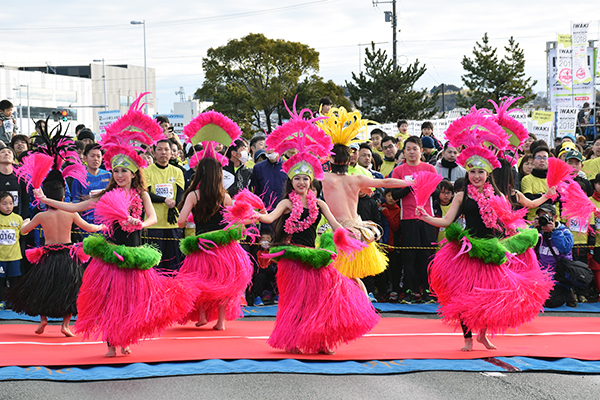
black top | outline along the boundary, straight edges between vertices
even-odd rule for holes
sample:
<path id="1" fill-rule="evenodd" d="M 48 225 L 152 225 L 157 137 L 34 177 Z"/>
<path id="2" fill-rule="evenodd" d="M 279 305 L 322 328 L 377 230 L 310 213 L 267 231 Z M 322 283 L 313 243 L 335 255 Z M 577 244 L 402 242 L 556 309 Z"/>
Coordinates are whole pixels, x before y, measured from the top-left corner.
<path id="1" fill-rule="evenodd" d="M 490 238 L 498 236 L 498 232 L 493 229 L 486 227 L 481 216 L 479 211 L 479 207 L 476 201 L 465 194 L 464 207 L 465 226 L 470 232 L 474 237 L 481 238 Z"/>
<path id="2" fill-rule="evenodd" d="M 113 234 L 109 237 L 110 241 L 117 245 L 124 245 L 130 247 L 136 247 L 142 245 L 142 240 L 141 238 L 142 234 L 142 230 L 137 230 L 132 232 L 128 232 L 123 230 L 118 222 L 113 223 Z"/>
<path id="3" fill-rule="evenodd" d="M 222 212 L 218 211 L 210 217 L 206 222 L 201 223 L 194 218 L 194 222 L 196 225 L 196 232 L 195 230 L 196 235 L 212 231 L 221 230 L 223 227 L 222 220 L 223 218 L 221 213 Z"/>
<path id="4" fill-rule="evenodd" d="M 315 247 L 316 233 L 321 217 L 321 212 L 319 207 L 319 212 L 317 217 L 314 223 L 308 228 L 303 231 L 295 233 L 291 235 L 290 243 L 310 247 Z M 300 218 L 300 222 L 301 221 L 308 218 L 309 212 L 308 208 L 304 208 Z M 290 217 L 291 213 L 285 215 L 284 223 Z"/>

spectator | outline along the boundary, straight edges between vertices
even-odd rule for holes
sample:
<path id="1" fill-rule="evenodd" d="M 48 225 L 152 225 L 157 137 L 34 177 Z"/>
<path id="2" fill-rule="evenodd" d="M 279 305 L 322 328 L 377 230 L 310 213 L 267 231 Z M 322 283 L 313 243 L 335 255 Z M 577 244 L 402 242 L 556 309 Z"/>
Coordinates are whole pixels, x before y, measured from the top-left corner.
<path id="1" fill-rule="evenodd" d="M 179 137 L 175 134 L 174 129 L 169 120 L 166 116 L 162 115 L 158 115 L 157 117 L 156 115 L 155 121 L 160 125 L 163 130 L 164 135 L 169 139 L 173 138 L 175 140 L 181 145 L 181 143 Z"/>
<path id="2" fill-rule="evenodd" d="M 256 164 L 252 170 L 250 179 L 252 191 L 257 195 L 261 197 L 265 205 L 276 205 L 282 200 L 287 176 L 282 170 L 283 160 L 280 159 L 279 154 L 270 149 L 265 152 L 267 160 L 261 163 Z"/>
<path id="3" fill-rule="evenodd" d="M 391 246 L 388 251 L 388 268 L 384 272 L 376 277 L 376 285 L 381 288 L 385 278 L 391 283 L 390 292 L 387 299 L 392 302 L 398 302 L 398 295 L 401 291 L 401 284 L 403 269 L 399 247 L 400 245 L 400 208 L 393 197 L 391 188 L 386 188 L 384 193 L 385 201 L 382 205 L 381 209 L 382 219 L 382 226 L 384 231 L 382 242 Z M 378 300 L 386 300 L 385 294 L 380 288 L 378 295 Z M 381 274 L 385 273 L 383 280 Z"/>
<path id="4" fill-rule="evenodd" d="M 547 180 L 548 158 L 550 153 L 549 148 L 543 145 L 539 145 L 532 149 L 533 163 L 533 169 L 531 174 L 524 177 L 521 182 L 521 191 L 529 200 L 534 200 L 542 196 L 548 189 Z M 535 210 L 531 209 L 527 214 L 526 220 L 532 221 L 535 216 Z M 550 203 L 553 201 L 549 200 L 547 201 Z"/>
<path id="5" fill-rule="evenodd" d="M 577 117 L 577 122 L 578 130 L 579 134 L 583 134 L 585 130 L 585 125 L 588 125 L 589 109 L 590 106 L 588 102 L 585 102 L 582 107 L 578 112 Z"/>
<path id="6" fill-rule="evenodd" d="M 454 186 L 451 182 L 447 180 L 442 180 L 438 186 L 439 192 L 438 198 L 433 202 L 434 217 L 444 217 L 448 212 L 450 208 L 451 203 L 455 193 Z M 445 237 L 445 228 L 441 227 L 438 229 L 437 242 L 440 243 Z"/>
<path id="7" fill-rule="evenodd" d="M 436 240 L 436 228 L 417 218 L 415 214 L 416 203 L 415 197 L 410 188 L 393 190 L 394 199 L 400 199 L 401 217 L 401 246 L 414 248 L 419 247 L 428 247 Z M 404 266 L 404 287 L 405 293 L 403 301 L 407 303 L 422 301 L 428 302 L 433 301 L 429 291 L 427 270 L 428 260 L 433 253 L 433 250 L 411 249 L 402 250 Z M 415 136 L 410 136 L 404 143 L 405 162 L 394 169 L 392 174 L 393 178 L 402 179 L 411 182 L 416 172 L 426 171 L 437 173 L 432 165 L 421 162 L 422 148 L 421 139 Z M 433 215 L 433 208 L 431 198 L 424 208 L 428 211 L 429 215 Z"/>
<path id="8" fill-rule="evenodd" d="M 11 146 L 15 152 L 16 156 L 19 157 L 22 153 L 27 151 L 30 150 L 30 140 L 28 136 L 22 134 L 18 134 L 12 137 L 10 144 L 10 148 Z"/>
<path id="9" fill-rule="evenodd" d="M 319 102 L 319 106 L 318 115 L 327 115 L 332 107 L 333 105 L 332 101 L 327 97 L 322 97 Z"/>
<path id="10" fill-rule="evenodd" d="M 241 138 L 230 144 L 225 156 L 229 159 L 229 164 L 223 167 L 223 184 L 232 199 L 240 190 L 250 187 L 252 171 L 244 166 L 249 159 L 247 143 Z"/>
<path id="11" fill-rule="evenodd" d="M 560 257 L 572 260 L 572 250 L 574 241 L 573 236 L 569 229 L 558 221 L 555 208 L 552 205 L 544 204 L 537 209 L 536 214 L 537 215 L 533 221 L 533 227 L 537 228 L 542 234 L 542 238 L 538 243 L 537 252 L 538 260 L 542 266 L 549 268 L 550 271 L 556 273 L 557 262 L 550 249 L 551 246 L 555 254 Z M 572 288 L 557 282 L 550 294 L 550 298 L 545 302 L 545 307 L 552 308 L 558 307 L 566 303 L 567 306 L 573 307 L 577 306 Z"/>
<path id="12" fill-rule="evenodd" d="M 408 122 L 405 120 L 399 120 L 397 123 L 398 132 L 395 136 L 398 141 L 398 147 L 400 150 L 403 149 L 403 143 L 410 135 L 408 132 Z"/>
<path id="13" fill-rule="evenodd" d="M 434 146 L 437 151 L 441 151 L 443 147 L 442 146 L 438 139 L 437 140 L 433 134 L 433 125 L 430 121 L 426 121 L 422 123 L 421 128 L 421 140 L 425 137 L 430 137 L 434 142 Z"/>
<path id="14" fill-rule="evenodd" d="M 180 169 L 184 172 L 186 171 L 183 165 L 185 158 L 183 152 L 183 148 L 179 142 L 173 138 L 169 138 L 169 142 L 171 149 L 171 157 L 169 161 L 170 164 Z"/>
<path id="15" fill-rule="evenodd" d="M 362 221 L 369 221 L 379 226 L 383 225 L 382 224 L 378 204 L 371 195 L 371 189 L 362 189 L 359 193 L 357 212 Z M 376 288 L 381 292 L 385 292 L 387 288 L 387 283 L 385 277 L 386 273 L 384 271 L 377 275 L 378 281 L 383 283 L 376 285 L 375 276 L 365 276 L 362 280 L 367 290 L 369 299 L 373 302 L 377 301 L 374 295 Z"/>
<path id="16" fill-rule="evenodd" d="M 430 164 L 435 165 L 436 163 L 437 153 L 437 149 L 436 151 L 434 141 L 431 137 L 427 136 L 422 137 L 423 150 L 423 154 L 425 161 L 426 162 Z"/>
<path id="17" fill-rule="evenodd" d="M 258 150 L 265 150 L 266 146 L 265 141 L 265 136 L 261 135 L 256 135 L 250 140 L 249 147 L 249 159 L 245 166 L 251 170 L 255 164 L 254 157 Z"/>
<path id="18" fill-rule="evenodd" d="M 278 295 L 277 290 L 276 281 L 277 263 L 271 258 L 260 257 L 264 254 L 269 254 L 269 250 L 273 235 L 272 230 L 268 227 L 263 227 L 260 231 L 260 239 L 258 245 L 252 246 L 251 252 L 255 261 L 256 261 L 252 281 L 252 297 L 254 302 L 254 306 L 262 306 L 266 304 L 273 303 L 277 304 Z"/>
<path id="19" fill-rule="evenodd" d="M 71 188 L 71 194 L 72 202 L 76 203 L 84 201 L 91 197 L 96 195 L 103 191 L 107 186 L 111 176 L 109 172 L 101 168 L 103 159 L 103 155 L 99 144 L 88 144 L 83 152 L 83 160 L 86 165 L 87 172 L 86 183 L 86 188 L 77 180 L 73 180 Z M 82 214 L 82 218 L 88 223 L 93 224 L 95 216 L 93 208 Z"/>
<path id="20" fill-rule="evenodd" d="M 254 154 L 253 159 L 254 157 L 254 165 L 267 160 L 267 155 L 265 150 L 257 150 Z"/>
<path id="21" fill-rule="evenodd" d="M 16 120 L 13 116 L 13 112 L 14 108 L 13 104 L 8 100 L 2 100 L 0 103 L 0 144 L 7 146 L 11 143 L 12 138 L 18 131 Z"/>
<path id="22" fill-rule="evenodd" d="M 176 207 L 181 201 L 184 191 L 184 180 L 182 170 L 169 163 L 172 151 L 169 140 L 164 139 L 157 142 L 155 146 L 155 156 L 156 162 L 148 167 L 144 172 L 149 193 L 157 218 L 157 222 L 152 229 L 147 229 L 148 242 L 156 246 L 163 253 L 159 268 L 174 270 L 178 269 L 182 258 L 178 239 L 183 239 L 183 230 L 177 226 L 178 211 Z"/>
<path id="23" fill-rule="evenodd" d="M 381 142 L 383 138 L 383 137 L 387 136 L 383 130 L 376 128 L 371 131 L 370 135 L 371 139 L 371 147 L 373 152 L 378 154 L 379 156 L 383 157 L 382 143 Z"/>
<path id="24" fill-rule="evenodd" d="M 442 153 L 442 157 L 435 165 L 436 172 L 440 175 L 445 179 L 453 183 L 459 178 L 466 176 L 466 170 L 461 166 L 456 163 L 456 159 L 459 153 L 457 149 L 449 145 L 449 142 L 446 142 Z"/>
<path id="25" fill-rule="evenodd" d="M 87 145 L 96 143 L 95 142 L 95 137 L 94 133 L 90 130 L 86 128 L 83 128 L 79 133 L 77 136 L 77 140 L 83 143 L 84 150 Z"/>
<path id="26" fill-rule="evenodd" d="M 75 129 L 75 136 L 77 137 L 79 135 L 80 131 L 86 128 L 87 127 L 83 124 L 78 124 Z M 45 121 L 41 120 L 37 121 L 39 122 L 41 121 L 45 123 Z M 36 129 L 37 127 L 37 122 L 36 124 Z M 40 132 L 39 130 L 38 133 Z M 37 129 L 36 130 L 37 132 Z"/>
<path id="27" fill-rule="evenodd" d="M 595 239 L 590 243 L 594 246 L 593 253 L 589 260 L 589 265 L 594 275 L 594 282 L 589 294 L 594 293 L 594 297 L 589 299 L 591 302 L 595 302 L 599 301 L 598 294 L 600 291 L 600 218 L 591 217 L 593 223 L 592 228 L 595 233 Z M 600 173 L 598 173 L 591 182 L 594 187 L 594 192 L 590 199 L 599 210 L 600 208 Z"/>
<path id="28" fill-rule="evenodd" d="M 383 179 L 385 177 L 373 168 L 373 154 L 372 150 L 369 145 L 365 143 L 361 143 L 359 147 L 358 157 L 357 164 L 362 167 L 368 170 L 371 174 L 373 178 L 379 179 Z"/>
<path id="29" fill-rule="evenodd" d="M 382 146 L 384 156 L 382 165 L 380 169 L 381 174 L 385 177 L 388 177 L 395 167 L 396 167 L 395 156 L 398 150 L 397 139 L 392 136 L 384 136 L 381 141 L 381 148 Z"/>

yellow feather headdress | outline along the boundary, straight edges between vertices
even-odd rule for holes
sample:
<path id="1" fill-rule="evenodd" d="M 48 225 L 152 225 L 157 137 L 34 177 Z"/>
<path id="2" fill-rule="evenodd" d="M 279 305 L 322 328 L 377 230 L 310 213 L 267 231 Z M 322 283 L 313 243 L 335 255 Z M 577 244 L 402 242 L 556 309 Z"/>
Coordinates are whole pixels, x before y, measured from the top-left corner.
<path id="1" fill-rule="evenodd" d="M 333 108 L 325 115 L 327 118 L 322 120 L 316 121 L 317 126 L 324 130 L 327 135 L 330 136 L 334 144 L 340 144 L 348 146 L 353 143 L 359 143 L 364 142 L 368 139 L 359 139 L 353 140 L 364 130 L 366 133 L 366 124 L 375 122 L 373 121 L 362 119 L 359 111 L 348 112 L 343 106 L 338 108 Z"/>

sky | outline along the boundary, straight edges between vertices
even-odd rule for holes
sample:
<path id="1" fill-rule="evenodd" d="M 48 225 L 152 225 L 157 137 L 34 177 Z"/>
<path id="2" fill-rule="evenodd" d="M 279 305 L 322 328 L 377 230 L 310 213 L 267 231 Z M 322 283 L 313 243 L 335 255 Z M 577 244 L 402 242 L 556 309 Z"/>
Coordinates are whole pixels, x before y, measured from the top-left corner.
<path id="1" fill-rule="evenodd" d="M 180 95 L 175 94 L 182 86 L 187 98 L 203 83 L 202 60 L 208 49 L 226 45 L 229 40 L 242 38 L 250 33 L 263 33 L 267 38 L 301 42 L 320 52 L 318 75 L 342 86 L 364 67 L 364 48 L 372 42 L 392 55 L 392 24 L 385 21 L 384 12 L 393 9 L 390 1 L 374 5 L 372 0 L 226 0 L 220 1 L 146 0 L 142 2 L 105 0 L 101 2 L 26 0 L 22 2 L 9 1 L 0 8 L 0 62 L 8 66 L 83 65 L 104 57 L 106 64 L 130 64 L 144 66 L 142 25 L 131 25 L 130 21 L 146 21 L 147 65 L 156 70 L 158 112 L 169 114 Z M 562 0 L 528 1 L 407 0 L 397 2 L 398 26 L 397 44 L 398 64 L 404 67 L 418 59 L 428 69 L 415 88 L 429 88 L 443 83 L 463 86 L 461 61 L 464 55 L 471 57 L 474 46 L 487 31 L 492 46 L 498 47 L 500 56 L 512 35 L 525 51 L 527 75 L 537 80 L 535 91 L 546 91 L 546 42 L 556 40 L 557 34 L 570 33 L 570 21 L 590 21 L 589 39 L 600 39 L 599 21 L 588 19 L 600 15 L 597 0 L 582 0 L 571 2 Z"/>

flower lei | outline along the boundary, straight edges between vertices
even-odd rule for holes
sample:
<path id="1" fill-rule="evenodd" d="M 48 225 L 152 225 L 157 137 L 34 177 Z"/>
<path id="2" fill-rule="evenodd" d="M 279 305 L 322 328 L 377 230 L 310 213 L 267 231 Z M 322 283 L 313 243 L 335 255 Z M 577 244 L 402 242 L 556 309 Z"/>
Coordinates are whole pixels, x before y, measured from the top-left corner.
<path id="1" fill-rule="evenodd" d="M 131 217 L 135 219 L 141 220 L 143 205 L 142 199 L 139 190 L 134 189 L 133 192 L 132 200 L 131 204 L 129 208 L 131 212 Z M 128 222 L 128 220 L 123 220 L 118 222 L 119 223 L 123 231 L 130 232 L 130 233 L 141 229 L 141 225 L 133 225 Z"/>
<path id="2" fill-rule="evenodd" d="M 468 185 L 468 195 L 478 203 L 479 211 L 485 226 L 491 229 L 497 229 L 499 228 L 496 215 L 489 204 L 489 201 L 495 193 L 493 188 L 490 183 L 486 182 L 483 188 L 483 192 L 479 192 L 473 185 Z"/>
<path id="3" fill-rule="evenodd" d="M 301 197 L 297 193 L 292 191 L 289 195 L 289 198 L 292 203 L 292 211 L 289 217 L 284 224 L 284 231 L 288 234 L 292 234 L 306 230 L 309 227 L 316 221 L 319 212 L 318 209 L 316 196 L 312 190 L 307 191 L 307 199 L 309 214 L 307 218 L 301 221 L 299 220 L 303 211 L 303 205 Z"/>

